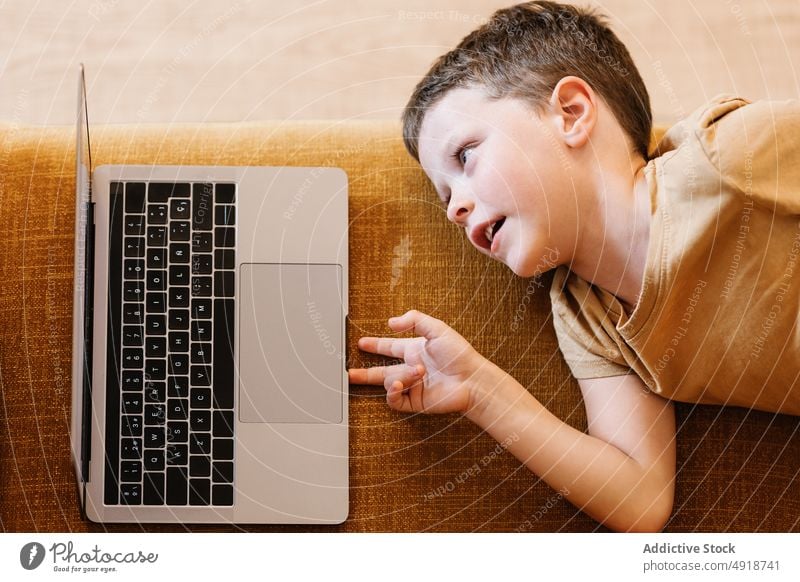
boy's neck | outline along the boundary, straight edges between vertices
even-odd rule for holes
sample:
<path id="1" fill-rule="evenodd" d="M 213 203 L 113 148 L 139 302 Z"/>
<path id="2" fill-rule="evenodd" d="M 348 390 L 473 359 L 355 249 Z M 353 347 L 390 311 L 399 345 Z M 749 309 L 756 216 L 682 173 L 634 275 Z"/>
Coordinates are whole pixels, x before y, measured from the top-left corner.
<path id="1" fill-rule="evenodd" d="M 650 233 L 651 207 L 649 188 L 644 176 L 645 162 L 639 157 L 627 171 L 599 171 L 590 191 L 596 192 L 594 208 L 587 207 L 580 217 L 581 225 L 571 268 L 577 275 L 613 294 L 621 301 L 629 313 L 637 306 L 642 287 Z"/>

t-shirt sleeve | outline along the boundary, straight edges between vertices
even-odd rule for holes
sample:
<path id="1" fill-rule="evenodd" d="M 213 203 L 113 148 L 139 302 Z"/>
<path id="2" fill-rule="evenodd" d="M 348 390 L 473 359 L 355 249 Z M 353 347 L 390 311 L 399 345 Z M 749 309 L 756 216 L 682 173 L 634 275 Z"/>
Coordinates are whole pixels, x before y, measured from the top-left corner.
<path id="1" fill-rule="evenodd" d="M 697 135 L 709 159 L 719 170 L 721 178 L 753 200 L 757 204 L 779 214 L 800 214 L 800 100 L 768 101 L 751 102 L 731 96 L 720 98 L 700 116 Z"/>
<path id="2" fill-rule="evenodd" d="M 569 271 L 564 265 L 557 268 L 550 291 L 554 327 L 561 352 L 574 377 L 578 379 L 600 378 L 623 375 L 633 372 L 620 353 L 619 346 L 609 334 L 609 325 L 614 326 L 600 302 L 593 294 L 588 283 L 570 275 Z"/>

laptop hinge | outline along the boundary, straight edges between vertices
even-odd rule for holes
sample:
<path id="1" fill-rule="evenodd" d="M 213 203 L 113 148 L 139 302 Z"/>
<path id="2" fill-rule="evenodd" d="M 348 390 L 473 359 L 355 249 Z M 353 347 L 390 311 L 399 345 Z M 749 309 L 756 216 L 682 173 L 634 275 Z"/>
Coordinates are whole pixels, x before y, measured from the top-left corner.
<path id="1" fill-rule="evenodd" d="M 81 478 L 84 483 L 89 482 L 89 465 L 91 458 L 92 399 L 93 325 L 94 281 L 94 257 L 95 241 L 94 202 L 88 202 L 86 208 L 85 280 L 84 305 L 84 334 L 82 382 L 82 415 L 81 438 Z"/>

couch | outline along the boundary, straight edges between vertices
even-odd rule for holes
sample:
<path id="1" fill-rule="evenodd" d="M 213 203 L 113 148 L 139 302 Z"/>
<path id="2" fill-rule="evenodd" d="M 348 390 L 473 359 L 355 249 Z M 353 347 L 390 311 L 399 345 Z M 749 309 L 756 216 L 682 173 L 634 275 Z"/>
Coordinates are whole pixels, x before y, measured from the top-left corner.
<path id="1" fill-rule="evenodd" d="M 419 166 L 403 151 L 398 123 L 371 121 L 290 121 L 267 123 L 96 127 L 91 134 L 94 163 L 340 166 L 350 175 L 350 311 L 347 329 L 348 366 L 374 365 L 381 359 L 356 349 L 358 336 L 387 334 L 387 318 L 413 307 L 437 316 L 461 332 L 479 351 L 513 374 L 532 394 L 568 424 L 585 431 L 586 420 L 578 387 L 560 356 L 551 320 L 548 292 L 552 273 L 526 281 L 476 252 L 445 216 Z M 0 123 L 0 229 L 3 277 L 0 299 L 0 526 L 6 532 L 193 531 L 243 531 L 239 526 L 98 525 L 81 519 L 69 449 L 75 133 L 71 127 L 32 127 Z M 350 397 L 350 517 L 339 526 L 247 526 L 248 531 L 432 532 L 437 531 L 538 532 L 590 532 L 607 530 L 574 507 L 468 421 L 456 415 L 435 416 L 398 414 L 386 407 L 383 388 L 351 386 Z M 674 509 L 665 532 L 800 531 L 800 418 L 736 409 L 678 404 L 677 488 Z"/>

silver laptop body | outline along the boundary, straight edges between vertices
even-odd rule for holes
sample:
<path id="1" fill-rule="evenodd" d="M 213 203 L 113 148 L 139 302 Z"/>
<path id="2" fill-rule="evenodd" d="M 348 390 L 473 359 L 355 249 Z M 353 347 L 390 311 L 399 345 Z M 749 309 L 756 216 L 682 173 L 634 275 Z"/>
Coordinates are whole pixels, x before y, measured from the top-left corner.
<path id="1" fill-rule="evenodd" d="M 338 168 L 183 166 L 101 166 L 92 171 L 83 70 L 81 66 L 79 89 L 72 396 L 72 449 L 83 511 L 92 522 L 130 522 L 335 524 L 348 516 L 348 386 L 345 368 L 345 318 L 348 312 L 348 195 L 346 174 Z"/>

